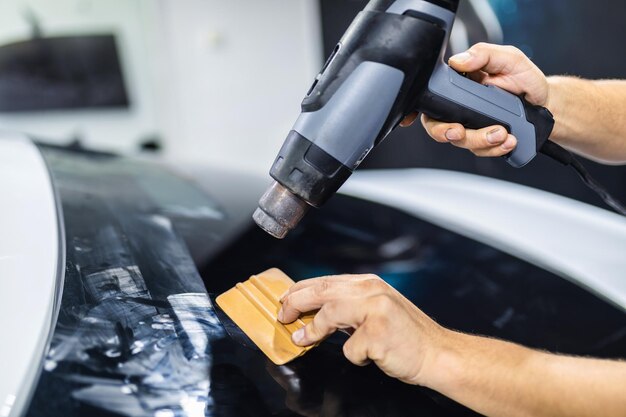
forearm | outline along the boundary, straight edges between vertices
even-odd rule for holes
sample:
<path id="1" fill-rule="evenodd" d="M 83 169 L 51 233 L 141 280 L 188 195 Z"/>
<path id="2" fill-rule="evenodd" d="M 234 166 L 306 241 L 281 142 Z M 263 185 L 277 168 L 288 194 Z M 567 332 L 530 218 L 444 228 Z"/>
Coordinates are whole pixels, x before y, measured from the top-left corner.
<path id="1" fill-rule="evenodd" d="M 560 356 L 525 348 L 508 342 L 451 332 L 447 347 L 426 367 L 423 384 L 487 416 L 537 417 L 546 416 L 623 416 L 626 412 L 626 363 L 622 362 Z"/>
<path id="2" fill-rule="evenodd" d="M 556 122 L 551 139 L 569 149 L 592 159 L 606 163 L 626 163 L 626 81 L 620 80 L 607 80 L 595 81 L 585 80 L 573 77 L 548 77 L 550 89 L 547 106 L 554 114 Z"/>

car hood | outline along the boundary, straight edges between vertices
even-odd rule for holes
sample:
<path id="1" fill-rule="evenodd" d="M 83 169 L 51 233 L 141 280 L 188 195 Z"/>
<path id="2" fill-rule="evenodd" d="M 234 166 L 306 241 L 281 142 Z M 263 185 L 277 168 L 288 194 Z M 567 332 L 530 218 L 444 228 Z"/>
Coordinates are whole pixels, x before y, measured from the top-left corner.
<path id="1" fill-rule="evenodd" d="M 571 281 L 498 248 L 420 219 L 406 207 L 397 208 L 367 200 L 353 188 L 350 196 L 335 196 L 323 210 L 312 212 L 285 241 L 274 240 L 252 225 L 249 218 L 265 182 L 229 173 L 180 169 L 130 158 L 43 146 L 40 150 L 50 170 L 62 212 L 65 260 L 58 314 L 43 359 L 37 363 L 33 393 L 22 412 L 30 416 L 82 415 L 167 416 L 373 415 L 388 416 L 421 415 L 429 416 L 474 415 L 471 411 L 429 390 L 402 384 L 383 375 L 376 367 L 354 367 L 342 356 L 343 335 L 335 335 L 303 357 L 285 366 L 274 366 L 213 303 L 214 296 L 266 268 L 278 267 L 297 280 L 319 275 L 350 272 L 378 274 L 439 322 L 450 328 L 507 339 L 533 347 L 572 354 L 622 358 L 626 352 L 626 320 L 622 310 Z"/>

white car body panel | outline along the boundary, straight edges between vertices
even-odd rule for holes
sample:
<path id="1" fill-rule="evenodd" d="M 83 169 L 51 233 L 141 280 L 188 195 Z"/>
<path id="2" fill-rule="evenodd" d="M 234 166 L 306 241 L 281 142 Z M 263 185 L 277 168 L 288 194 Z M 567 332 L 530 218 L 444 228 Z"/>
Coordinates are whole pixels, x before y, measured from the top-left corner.
<path id="1" fill-rule="evenodd" d="M 8 134 L 0 134 L 0 193 L 1 197 L 0 236 L 0 329 L 2 336 L 0 347 L 0 416 L 19 415 L 34 387 L 54 318 L 60 255 L 60 231 L 54 194 L 48 170 L 39 151 L 33 143 L 22 137 Z"/>
<path id="2" fill-rule="evenodd" d="M 603 209 L 543 191 L 507 182 L 469 174 L 429 169 L 359 171 L 341 188 L 341 193 L 391 206 L 452 231 L 487 244 L 550 271 L 594 292 L 626 311 L 626 218 Z"/>

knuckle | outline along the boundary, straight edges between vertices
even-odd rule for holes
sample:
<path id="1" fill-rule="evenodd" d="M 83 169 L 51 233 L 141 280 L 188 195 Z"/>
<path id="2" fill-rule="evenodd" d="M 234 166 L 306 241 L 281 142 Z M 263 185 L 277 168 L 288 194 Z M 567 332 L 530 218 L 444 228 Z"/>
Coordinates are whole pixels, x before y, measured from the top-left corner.
<path id="1" fill-rule="evenodd" d="M 503 47 L 503 49 L 512 55 L 518 56 L 523 56 L 523 54 L 521 50 L 514 46 L 510 45 L 507 45 Z"/>
<path id="2" fill-rule="evenodd" d="M 336 316 L 340 307 L 338 302 L 332 301 L 327 303 L 322 307 L 322 308 L 316 317 L 319 316 L 318 320 L 322 320 L 326 318 L 327 317 L 332 317 Z"/>
<path id="3" fill-rule="evenodd" d="M 329 291 L 331 285 L 329 281 L 325 280 L 322 280 L 316 285 L 314 289 L 314 293 L 319 297 L 322 297 L 326 295 Z"/>
<path id="4" fill-rule="evenodd" d="M 369 293 L 373 290 L 375 285 L 376 285 L 374 280 L 368 279 L 366 279 L 355 283 L 357 287 L 360 294 L 365 294 Z"/>
<path id="5" fill-rule="evenodd" d="M 368 358 L 365 350 L 356 342 L 351 338 L 343 345 L 343 353 L 346 358 L 352 363 L 356 365 L 362 365 L 366 363 Z"/>
<path id="6" fill-rule="evenodd" d="M 478 56 L 482 57 L 486 55 L 488 55 L 492 53 L 494 49 L 494 45 L 484 42 L 479 42 L 471 47 L 468 51 L 468 52 L 474 56 Z"/>
<path id="7" fill-rule="evenodd" d="M 380 294 L 374 297 L 373 296 L 371 303 L 373 308 L 375 312 L 385 315 L 393 309 L 394 303 L 390 296 L 387 294 Z"/>
<path id="8" fill-rule="evenodd" d="M 317 340 L 324 336 L 323 332 L 325 327 L 324 325 L 325 321 L 323 318 L 315 316 L 317 317 L 309 324 L 305 328 L 305 333 L 308 339 L 312 339 Z"/>
<path id="9" fill-rule="evenodd" d="M 470 48 L 470 50 L 475 51 L 481 51 L 489 47 L 490 46 L 488 43 L 484 42 L 481 42 L 477 43 Z"/>
<path id="10" fill-rule="evenodd" d="M 368 355 L 370 359 L 376 362 L 382 361 L 386 356 L 388 352 L 388 349 L 386 345 L 380 342 L 372 343 L 368 350 Z"/>
<path id="11" fill-rule="evenodd" d="M 509 45 L 504 47 L 506 52 L 509 53 L 512 58 L 513 62 L 519 63 L 527 60 L 527 56 L 525 55 L 523 51 L 514 46 Z"/>
<path id="12" fill-rule="evenodd" d="M 447 126 L 451 129 L 456 129 L 463 133 L 465 136 L 467 130 L 463 124 L 459 123 L 452 123 Z"/>
<path id="13" fill-rule="evenodd" d="M 365 332 L 371 340 L 377 340 L 384 337 L 388 322 L 384 313 L 369 318 Z"/>
<path id="14" fill-rule="evenodd" d="M 355 354 L 353 344 L 350 340 L 349 340 L 344 343 L 342 350 L 345 357 L 351 361 L 353 361 L 354 358 L 355 360 Z"/>
<path id="15" fill-rule="evenodd" d="M 383 290 L 387 289 L 388 286 L 386 282 L 381 279 L 377 277 L 375 278 L 370 280 L 370 282 L 373 288 L 374 288 L 377 290 Z"/>
<path id="16" fill-rule="evenodd" d="M 449 125 L 445 123 L 441 122 L 437 122 L 432 125 L 432 130 L 431 128 L 432 133 L 436 135 L 436 136 L 440 136 L 444 134 L 449 128 Z"/>
<path id="17" fill-rule="evenodd" d="M 283 299 L 282 303 L 282 307 L 284 311 L 291 309 L 292 299 L 292 295 L 290 294 Z"/>
<path id="18" fill-rule="evenodd" d="M 307 340 L 314 340 L 318 338 L 318 334 L 319 332 L 315 324 L 314 323 L 310 323 L 304 327 L 304 333 Z"/>
<path id="19" fill-rule="evenodd" d="M 430 133 L 430 136 L 436 141 L 440 143 L 444 143 L 448 141 L 447 140 L 445 136 L 447 129 L 448 131 L 448 126 L 441 123 L 434 127 Z"/>
<path id="20" fill-rule="evenodd" d="M 376 332 L 375 334 L 381 335 L 387 333 L 391 327 L 393 323 L 394 318 L 391 313 L 391 309 L 390 309 L 372 320 L 371 326 Z"/>
<path id="21" fill-rule="evenodd" d="M 479 131 L 470 130 L 472 131 L 468 131 L 466 146 L 469 149 L 473 151 L 478 150 L 488 145 L 486 135 L 487 134 Z"/>
<path id="22" fill-rule="evenodd" d="M 359 283 L 363 292 L 366 293 L 379 293 L 384 292 L 388 288 L 388 284 L 383 280 L 379 277 L 375 275 L 368 275 L 367 278 Z"/>
<path id="23" fill-rule="evenodd" d="M 369 280 L 382 282 L 382 280 L 378 275 L 374 274 L 365 274 L 364 276 Z"/>

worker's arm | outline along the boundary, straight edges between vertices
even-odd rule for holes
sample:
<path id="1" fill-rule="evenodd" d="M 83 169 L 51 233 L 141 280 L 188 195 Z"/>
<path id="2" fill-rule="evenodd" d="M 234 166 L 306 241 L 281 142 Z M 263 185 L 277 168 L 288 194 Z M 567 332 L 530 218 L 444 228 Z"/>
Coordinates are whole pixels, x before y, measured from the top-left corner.
<path id="1" fill-rule="evenodd" d="M 554 114 L 556 123 L 551 139 L 559 144 L 588 158 L 607 163 L 626 163 L 626 81 L 618 80 L 591 81 L 572 77 L 546 77 L 536 65 L 520 51 L 514 47 L 493 45 L 481 43 L 474 46 L 464 53 L 451 57 L 449 64 L 458 71 L 468 73 L 470 77 L 479 82 L 497 86 L 518 95 L 523 95 L 530 103 L 546 107 Z M 516 145 L 516 139 L 499 126 L 492 126 L 478 130 L 465 129 L 461 124 L 439 122 L 422 115 L 422 122 L 429 134 L 439 142 L 447 142 L 470 150 L 478 156 L 501 156 L 511 151 Z M 416 116 L 410 116 L 402 123 L 406 126 L 411 124 Z"/>
<path id="2" fill-rule="evenodd" d="M 353 364 L 364 365 L 372 361 L 387 374 L 404 382 L 431 388 L 487 416 L 626 416 L 626 362 L 560 356 L 530 349 L 507 342 L 455 332 L 441 327 L 408 300 L 378 277 L 369 275 L 318 278 L 299 282 L 283 297 L 279 319 L 285 323 L 292 322 L 303 312 L 320 309 L 312 323 L 294 334 L 294 342 L 303 346 L 315 343 L 339 329 L 354 329 L 353 333 L 344 346 L 344 354 Z"/>
<path id="3" fill-rule="evenodd" d="M 603 80 L 593 81 L 570 77 L 549 77 L 548 81 L 550 88 L 549 99 L 547 106 L 554 114 L 556 122 L 551 139 L 571 150 L 600 162 L 621 164 L 626 163 L 626 80 Z"/>
<path id="4" fill-rule="evenodd" d="M 626 416 L 626 362 L 564 356 L 533 350 L 509 342 L 451 332 L 446 341 L 450 344 L 444 348 L 424 375 L 425 385 L 487 416 L 566 416 L 570 417 L 597 416 Z"/>

